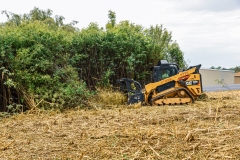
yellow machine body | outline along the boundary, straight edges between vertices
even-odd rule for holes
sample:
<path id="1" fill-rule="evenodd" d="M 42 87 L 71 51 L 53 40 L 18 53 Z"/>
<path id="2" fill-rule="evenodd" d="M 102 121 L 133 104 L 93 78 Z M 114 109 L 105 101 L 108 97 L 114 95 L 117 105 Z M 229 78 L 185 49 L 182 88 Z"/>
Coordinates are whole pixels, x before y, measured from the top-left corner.
<path id="1" fill-rule="evenodd" d="M 154 105 L 177 104 L 182 104 L 193 103 L 202 93 L 202 84 L 201 75 L 199 72 L 201 65 L 193 66 L 184 71 L 179 71 L 179 67 L 175 64 L 170 64 L 164 60 L 159 62 L 157 66 L 152 67 L 152 83 L 145 85 L 143 89 L 139 82 L 127 78 L 123 78 L 119 80 L 121 86 L 121 90 L 128 96 L 128 103 L 130 104 L 142 102 L 142 104 L 149 105 Z M 165 77 L 166 74 L 169 74 L 169 76 Z M 135 86 L 133 90 L 132 86 Z"/>

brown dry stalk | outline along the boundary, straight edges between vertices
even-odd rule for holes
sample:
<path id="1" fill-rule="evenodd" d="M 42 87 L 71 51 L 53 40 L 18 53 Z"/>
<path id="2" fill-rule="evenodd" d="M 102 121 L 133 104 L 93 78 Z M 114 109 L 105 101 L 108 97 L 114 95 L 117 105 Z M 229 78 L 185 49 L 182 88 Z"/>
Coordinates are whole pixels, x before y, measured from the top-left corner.
<path id="1" fill-rule="evenodd" d="M 83 110 L 79 109 L 73 110 L 67 110 L 61 113 L 50 111 L 37 110 L 2 119 L 0 125 L 0 157 L 3 159 L 111 159 L 115 160 L 120 159 L 168 159 L 172 160 L 179 159 L 218 159 L 222 160 L 231 158 L 234 159 L 240 159 L 240 146 L 239 142 L 240 132 L 240 91 L 233 91 L 236 97 L 232 98 L 228 92 L 222 92 L 208 93 L 209 101 L 196 101 L 194 104 L 174 106 L 144 106 L 137 108 L 122 105 L 106 104 L 111 106 L 106 108 L 103 104 L 95 103 L 97 109 L 89 109 Z M 227 99 L 217 100 L 221 97 L 228 97 Z"/>
<path id="2" fill-rule="evenodd" d="M 149 145 L 149 148 L 159 157 L 161 156 Z"/>
<path id="3" fill-rule="evenodd" d="M 0 149 L 1 150 L 5 150 L 16 141 L 14 139 L 13 141 L 9 143 L 1 148 Z"/>

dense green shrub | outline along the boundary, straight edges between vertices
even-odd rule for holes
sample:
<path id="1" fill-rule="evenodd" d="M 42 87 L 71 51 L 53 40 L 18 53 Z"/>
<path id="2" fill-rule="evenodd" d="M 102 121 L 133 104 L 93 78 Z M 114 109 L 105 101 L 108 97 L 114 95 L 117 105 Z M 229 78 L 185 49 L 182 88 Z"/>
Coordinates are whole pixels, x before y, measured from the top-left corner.
<path id="1" fill-rule="evenodd" d="M 20 24 L 19 26 L 11 25 L 5 26 L 1 28 L 0 52 L 1 54 L 1 66 L 9 70 L 12 74 L 12 76 L 7 78 L 12 80 L 17 88 L 20 88 L 32 96 L 37 103 L 44 99 L 39 106 L 46 106 L 63 108 L 63 106 L 68 107 L 80 105 L 87 97 L 89 91 L 86 88 L 85 83 L 79 80 L 77 71 L 69 64 L 70 58 L 68 51 L 71 45 L 73 35 L 67 31 L 54 29 L 41 21 L 34 21 Z M 28 107 L 34 107 L 33 105 Z"/>
<path id="2" fill-rule="evenodd" d="M 0 72 L 2 76 L 0 79 L 1 95 L 0 102 L 4 106 L 1 110 L 7 110 L 7 106 L 13 106 L 13 104 L 18 104 L 29 108 L 33 107 L 56 108 L 62 109 L 67 107 L 82 106 L 87 105 L 88 98 L 92 95 L 90 90 L 94 90 L 97 87 L 108 87 L 116 84 L 116 80 L 123 77 L 132 78 L 144 84 L 148 83 L 150 79 L 150 67 L 156 64 L 159 59 L 166 59 L 179 64 L 182 68 L 184 64 L 183 52 L 180 49 L 177 43 L 171 41 L 171 33 L 157 25 L 149 28 L 144 28 L 128 21 L 122 21 L 116 24 L 116 16 L 114 12 L 109 11 L 110 22 L 106 24 L 106 28 L 100 28 L 96 23 L 90 23 L 88 27 L 80 30 L 74 27 L 75 21 L 69 24 L 63 24 L 64 17 L 60 16 L 53 18 L 51 10 L 43 11 L 35 7 L 29 14 L 19 15 L 3 11 L 8 17 L 8 21 L 0 25 Z"/>

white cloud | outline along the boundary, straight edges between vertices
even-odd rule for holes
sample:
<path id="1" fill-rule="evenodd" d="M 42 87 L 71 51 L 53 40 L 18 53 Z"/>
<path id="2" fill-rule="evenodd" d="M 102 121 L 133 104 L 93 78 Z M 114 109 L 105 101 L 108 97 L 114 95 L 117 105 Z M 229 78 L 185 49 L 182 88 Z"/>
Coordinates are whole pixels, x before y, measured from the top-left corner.
<path id="1" fill-rule="evenodd" d="M 195 11 L 193 12 L 200 11 L 207 11 L 216 12 L 229 11 L 240 8 L 240 1 L 238 0 L 169 0 L 170 3 L 173 9 L 174 8 L 176 12 L 176 10 L 183 11 Z M 163 0 L 158 0 L 161 1 Z"/>

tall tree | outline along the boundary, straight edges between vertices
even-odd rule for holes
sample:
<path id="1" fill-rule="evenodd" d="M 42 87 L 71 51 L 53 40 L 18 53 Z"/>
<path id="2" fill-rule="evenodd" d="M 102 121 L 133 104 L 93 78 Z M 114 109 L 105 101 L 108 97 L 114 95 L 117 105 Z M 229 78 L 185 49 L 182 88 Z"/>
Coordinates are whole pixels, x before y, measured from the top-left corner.
<path id="1" fill-rule="evenodd" d="M 107 28 L 111 27 L 112 28 L 115 26 L 116 22 L 116 13 L 110 10 L 109 9 L 108 14 L 109 21 L 108 24 L 106 26 Z"/>
<path id="2" fill-rule="evenodd" d="M 169 44 L 169 48 L 167 53 L 165 57 L 169 62 L 173 62 L 177 64 L 179 64 L 177 65 L 181 68 L 184 68 L 186 66 L 185 63 L 184 58 L 184 54 L 181 50 L 178 44 L 179 43 L 173 42 L 175 43 Z"/>
<path id="3" fill-rule="evenodd" d="M 157 64 L 158 60 L 166 58 L 181 65 L 184 63 L 183 54 L 179 46 L 176 42 L 172 43 L 171 38 L 171 33 L 160 25 L 152 26 L 146 28 L 128 21 L 122 21 L 116 24 L 116 13 L 110 10 L 108 16 L 109 20 L 105 29 L 101 28 L 95 23 L 90 23 L 88 27 L 80 30 L 73 27 L 77 22 L 74 21 L 69 24 L 63 24 L 64 17 L 58 16 L 54 17 L 51 10 L 41 10 L 35 7 L 30 13 L 22 15 L 15 14 L 7 12 L 3 12 L 8 18 L 7 22 L 1 25 L 0 30 L 0 75 L 5 75 L 0 78 L 0 93 L 5 96 L 0 96 L 0 103 L 4 103 L 5 107 L 13 104 L 8 100 L 18 97 L 12 89 L 20 89 L 27 93 L 33 97 L 32 101 L 37 103 L 41 102 L 40 106 L 63 107 L 73 106 L 84 101 L 89 93 L 85 86 L 89 89 L 94 89 L 98 86 L 108 86 L 116 84 L 116 80 L 123 77 L 132 78 L 143 84 L 150 83 L 150 67 Z M 14 103 L 20 100 L 19 97 Z"/>
<path id="4" fill-rule="evenodd" d="M 154 26 L 156 27 L 152 26 L 150 28 L 145 30 L 147 37 L 149 37 L 149 39 L 151 44 L 150 51 L 149 49 L 150 54 L 147 56 L 151 56 L 148 58 L 152 60 L 150 62 L 153 66 L 153 64 L 157 64 L 157 61 L 160 59 L 164 59 L 165 56 L 168 51 L 168 46 L 171 41 L 172 35 L 171 37 L 171 32 L 168 32 L 165 28 L 163 29 L 162 25 L 158 25 Z"/>

